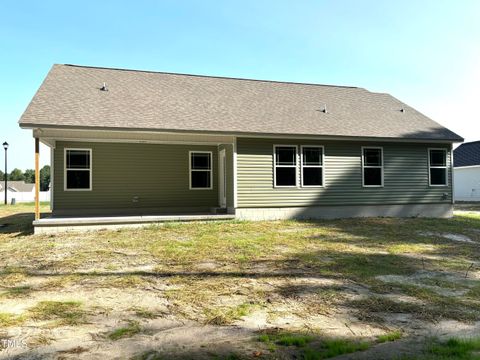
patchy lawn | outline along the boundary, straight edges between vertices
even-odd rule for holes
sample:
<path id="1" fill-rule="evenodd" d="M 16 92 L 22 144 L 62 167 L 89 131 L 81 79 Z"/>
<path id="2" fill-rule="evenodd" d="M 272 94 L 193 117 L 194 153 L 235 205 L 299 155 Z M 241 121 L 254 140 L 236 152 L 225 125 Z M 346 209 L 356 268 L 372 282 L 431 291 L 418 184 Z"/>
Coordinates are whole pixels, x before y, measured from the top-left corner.
<path id="1" fill-rule="evenodd" d="M 51 358 L 108 358 L 114 355 L 139 359 L 176 358 L 232 359 L 243 358 L 288 359 L 293 357 L 306 359 L 343 358 L 455 358 L 451 354 L 463 352 L 457 358 L 473 358 L 478 355 L 478 339 L 468 339 L 480 331 L 480 213 L 465 208 L 452 219 L 401 219 L 383 218 L 316 221 L 171 223 L 139 229 L 33 236 L 31 228 L 33 205 L 22 205 L 0 206 L 0 355 Z M 24 341 L 27 346 L 1 348 L 6 339 Z"/>

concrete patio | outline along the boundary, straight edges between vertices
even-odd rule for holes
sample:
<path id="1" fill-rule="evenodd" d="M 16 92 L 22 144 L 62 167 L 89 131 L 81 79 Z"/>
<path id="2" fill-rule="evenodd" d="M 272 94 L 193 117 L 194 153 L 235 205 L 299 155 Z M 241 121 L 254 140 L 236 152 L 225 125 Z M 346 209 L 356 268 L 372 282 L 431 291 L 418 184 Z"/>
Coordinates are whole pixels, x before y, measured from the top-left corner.
<path id="1" fill-rule="evenodd" d="M 106 229 L 132 228 L 167 222 L 205 221 L 211 221 L 230 220 L 235 219 L 235 215 L 229 214 L 219 214 L 203 213 L 201 214 L 180 214 L 158 215 L 119 216 L 64 217 L 48 217 L 42 218 L 33 222 L 34 230 L 34 234 L 48 234 L 75 231 L 84 231 Z"/>

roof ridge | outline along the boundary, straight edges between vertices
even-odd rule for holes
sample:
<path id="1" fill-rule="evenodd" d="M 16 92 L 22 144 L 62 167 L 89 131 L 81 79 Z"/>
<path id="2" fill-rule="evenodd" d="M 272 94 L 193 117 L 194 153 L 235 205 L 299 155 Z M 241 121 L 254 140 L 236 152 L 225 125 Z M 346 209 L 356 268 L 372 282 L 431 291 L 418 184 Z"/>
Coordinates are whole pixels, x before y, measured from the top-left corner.
<path id="1" fill-rule="evenodd" d="M 462 145 L 460 146 L 473 144 L 480 143 L 480 140 L 476 140 L 476 141 L 465 142 L 462 144 L 460 144 Z"/>
<path id="2" fill-rule="evenodd" d="M 332 87 L 345 88 L 367 90 L 363 88 L 355 86 L 337 85 L 327 84 L 311 83 L 288 81 L 270 80 L 235 77 L 220 76 L 208 75 L 204 75 L 184 73 L 166 72 L 162 71 L 144 70 L 121 68 L 108 67 L 94 66 L 81 65 L 71 64 L 56 64 L 59 65 L 84 68 L 97 69 L 109 70 L 124 71 L 137 72 L 150 73 L 172 75 L 183 76 L 187 76 L 209 78 L 232 80 L 248 81 L 263 82 L 272 83 L 289 84 L 302 85 L 317 86 Z"/>

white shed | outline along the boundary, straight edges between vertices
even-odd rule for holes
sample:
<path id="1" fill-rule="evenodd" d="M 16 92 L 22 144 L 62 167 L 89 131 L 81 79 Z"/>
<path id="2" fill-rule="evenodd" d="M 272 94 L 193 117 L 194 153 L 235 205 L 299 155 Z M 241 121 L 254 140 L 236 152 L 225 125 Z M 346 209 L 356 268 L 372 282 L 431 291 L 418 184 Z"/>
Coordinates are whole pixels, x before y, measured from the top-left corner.
<path id="1" fill-rule="evenodd" d="M 458 167 L 454 168 L 454 197 L 456 201 L 480 201 L 480 166 L 468 166 L 466 167 Z"/>
<path id="2" fill-rule="evenodd" d="M 475 141 L 477 142 L 464 143 L 454 150 L 454 197 L 455 201 L 480 201 L 480 141 Z"/>
<path id="3" fill-rule="evenodd" d="M 34 184 L 28 183 L 23 182 L 25 181 L 7 181 L 7 200 L 10 204 L 13 198 L 14 198 L 16 202 L 33 202 L 35 199 L 35 195 Z M 40 192 L 39 197 L 40 201 L 50 201 L 50 191 L 43 191 L 45 192 Z M 4 197 L 4 182 L 2 179 L 0 182 L 0 201 L 3 201 Z"/>

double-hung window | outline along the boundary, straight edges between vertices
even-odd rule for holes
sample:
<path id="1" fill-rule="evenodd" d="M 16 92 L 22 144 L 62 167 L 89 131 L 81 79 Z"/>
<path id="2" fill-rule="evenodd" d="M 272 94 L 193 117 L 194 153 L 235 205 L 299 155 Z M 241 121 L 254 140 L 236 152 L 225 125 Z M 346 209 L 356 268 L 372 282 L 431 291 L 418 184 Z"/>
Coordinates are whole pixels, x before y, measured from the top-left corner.
<path id="1" fill-rule="evenodd" d="M 301 171 L 302 187 L 319 187 L 323 186 L 323 147 L 319 146 L 301 146 Z"/>
<path id="2" fill-rule="evenodd" d="M 362 147 L 362 169 L 363 187 L 383 187 L 383 149 L 379 147 Z"/>
<path id="3" fill-rule="evenodd" d="M 74 191 L 87 191 L 92 189 L 92 167 L 91 156 L 92 152 L 91 149 L 67 149 L 65 151 L 65 158 L 64 189 Z"/>
<path id="4" fill-rule="evenodd" d="M 274 187 L 297 187 L 297 146 L 277 145 L 274 148 Z"/>
<path id="5" fill-rule="evenodd" d="M 445 186 L 448 184 L 447 175 L 447 149 L 429 149 L 429 186 Z"/>
<path id="6" fill-rule="evenodd" d="M 190 173 L 190 189 L 195 190 L 199 190 L 201 189 L 208 190 L 212 189 L 212 152 L 200 151 L 189 151 Z"/>

